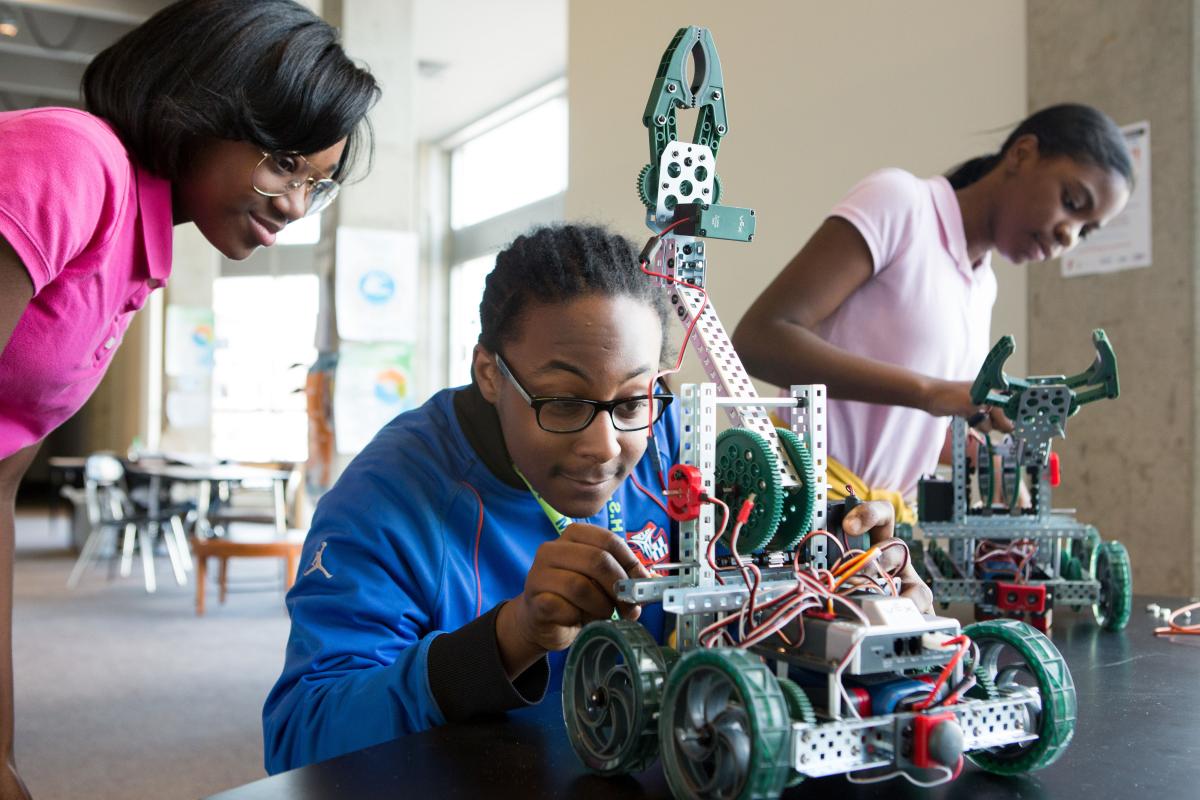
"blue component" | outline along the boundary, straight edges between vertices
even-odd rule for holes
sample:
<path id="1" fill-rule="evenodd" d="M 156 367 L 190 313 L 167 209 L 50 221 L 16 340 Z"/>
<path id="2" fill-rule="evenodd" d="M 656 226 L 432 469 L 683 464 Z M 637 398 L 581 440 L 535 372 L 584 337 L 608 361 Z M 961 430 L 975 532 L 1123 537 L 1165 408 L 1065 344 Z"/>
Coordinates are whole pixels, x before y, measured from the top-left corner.
<path id="1" fill-rule="evenodd" d="M 871 699 L 871 715 L 876 716 L 893 713 L 901 701 L 914 696 L 921 697 L 927 696 L 932 686 L 922 681 L 908 678 L 898 678 L 890 681 L 865 685 Z"/>
<path id="2" fill-rule="evenodd" d="M 990 558 L 977 565 L 977 578 L 986 581 L 990 580 L 1013 581 L 1022 571 L 1015 560 L 999 558 Z"/>

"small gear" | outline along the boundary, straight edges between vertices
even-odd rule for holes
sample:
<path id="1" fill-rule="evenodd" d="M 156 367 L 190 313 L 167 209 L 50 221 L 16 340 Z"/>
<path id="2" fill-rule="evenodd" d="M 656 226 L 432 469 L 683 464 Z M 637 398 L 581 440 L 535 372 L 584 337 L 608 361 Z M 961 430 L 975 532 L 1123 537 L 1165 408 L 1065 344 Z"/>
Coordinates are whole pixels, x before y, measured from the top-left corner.
<path id="1" fill-rule="evenodd" d="M 648 164 L 643 167 L 639 173 L 637 181 L 637 187 L 639 198 L 644 205 L 649 209 L 654 210 L 656 207 L 657 187 L 657 170 L 653 165 Z"/>

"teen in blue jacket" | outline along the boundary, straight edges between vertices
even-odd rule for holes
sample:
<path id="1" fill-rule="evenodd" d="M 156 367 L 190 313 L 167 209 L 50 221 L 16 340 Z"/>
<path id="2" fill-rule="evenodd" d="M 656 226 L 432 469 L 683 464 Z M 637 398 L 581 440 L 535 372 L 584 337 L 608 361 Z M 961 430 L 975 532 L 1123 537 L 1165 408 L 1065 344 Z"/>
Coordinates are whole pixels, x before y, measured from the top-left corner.
<path id="1" fill-rule="evenodd" d="M 400 415 L 379 432 L 320 503 L 305 545 L 299 577 L 287 600 L 293 623 L 283 673 L 264 704 L 265 763 L 271 774 L 455 720 L 536 703 L 560 676 L 563 651 L 586 622 L 610 617 L 615 607 L 627 618 L 639 618 L 660 641 L 666 632 L 661 608 L 617 605 L 611 589 L 618 578 L 648 575 L 645 565 L 668 560 L 671 525 L 659 498 L 658 468 L 666 469 L 677 453 L 677 427 L 668 396 L 647 401 L 647 385 L 663 359 L 668 317 L 663 292 L 638 269 L 637 252 L 626 240 L 589 226 L 545 228 L 519 238 L 498 257 L 481 302 L 482 333 L 474 355 L 474 384 L 440 392 L 419 409 Z M 648 412 L 655 417 L 655 447 L 647 447 Z"/>
<path id="2" fill-rule="evenodd" d="M 617 602 L 612 588 L 620 578 L 649 576 L 648 566 L 672 559 L 671 525 L 659 498 L 659 475 L 677 455 L 677 421 L 667 394 L 647 395 L 647 386 L 664 357 L 668 314 L 663 291 L 639 270 L 637 253 L 627 241 L 595 227 L 566 226 L 536 230 L 501 252 L 485 287 L 471 386 L 442 391 L 420 408 L 401 415 L 383 428 L 320 503 L 306 542 L 298 579 L 287 600 L 293 623 L 283 673 L 267 699 L 263 714 L 266 768 L 274 774 L 438 725 L 535 703 L 561 681 L 562 654 L 586 623 L 613 615 L 640 620 L 661 643 L 669 627 L 659 604 L 641 608 Z M 891 511 L 887 503 L 862 503 L 842 524 L 848 534 L 872 528 L 872 540 L 891 535 Z M 646 428 L 654 418 L 652 446 Z M 922 589 L 910 567 L 907 578 Z"/>

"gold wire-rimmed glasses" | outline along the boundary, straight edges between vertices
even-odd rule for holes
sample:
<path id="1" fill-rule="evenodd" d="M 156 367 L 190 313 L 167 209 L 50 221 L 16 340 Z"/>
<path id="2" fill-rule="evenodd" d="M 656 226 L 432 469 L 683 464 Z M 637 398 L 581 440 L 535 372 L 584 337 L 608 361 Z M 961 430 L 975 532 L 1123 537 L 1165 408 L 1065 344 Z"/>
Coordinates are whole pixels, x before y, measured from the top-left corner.
<path id="1" fill-rule="evenodd" d="M 264 196 L 277 197 L 289 194 L 303 188 L 305 192 L 306 208 L 305 217 L 318 214 L 332 203 L 340 191 L 340 185 L 337 181 L 321 175 L 304 156 L 294 153 L 260 151 L 263 155 L 252 173 L 252 185 L 255 191 Z"/>

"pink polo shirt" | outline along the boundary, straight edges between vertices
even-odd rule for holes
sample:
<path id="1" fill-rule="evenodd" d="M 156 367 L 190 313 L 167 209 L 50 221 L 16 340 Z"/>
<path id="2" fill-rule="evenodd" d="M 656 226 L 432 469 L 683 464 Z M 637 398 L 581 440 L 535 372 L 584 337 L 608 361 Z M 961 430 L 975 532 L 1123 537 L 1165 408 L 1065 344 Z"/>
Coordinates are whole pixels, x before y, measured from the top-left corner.
<path id="1" fill-rule="evenodd" d="M 842 349 L 945 380 L 974 379 L 989 349 L 991 311 L 997 294 L 989 253 L 974 269 L 967 256 L 963 220 L 955 193 L 945 177 L 920 179 L 900 169 L 883 169 L 865 177 L 830 213 L 852 223 L 866 241 L 874 262 L 874 274 L 817 327 L 819 336 Z M 912 501 L 919 477 L 935 469 L 949 421 L 912 408 L 831 399 L 828 404 L 828 454 L 862 478 L 869 487 L 896 490 Z"/>
<path id="2" fill-rule="evenodd" d="M 38 441 L 79 410 L 101 380 L 135 311 L 141 308 L 150 292 L 165 282 L 171 267 L 172 217 L 170 184 L 135 165 L 113 129 L 98 117 L 74 109 L 42 108 L 0 114 L 0 234 L 18 254 L 32 281 L 35 293 L 0 358 L 0 459 Z"/>

